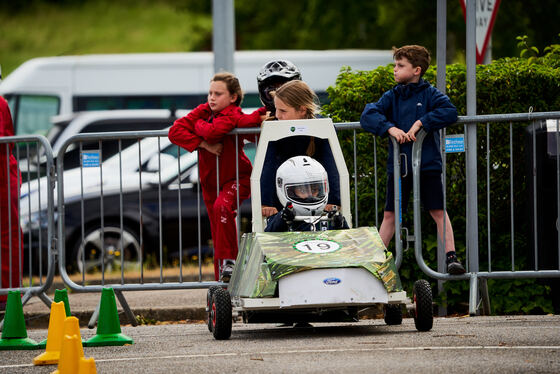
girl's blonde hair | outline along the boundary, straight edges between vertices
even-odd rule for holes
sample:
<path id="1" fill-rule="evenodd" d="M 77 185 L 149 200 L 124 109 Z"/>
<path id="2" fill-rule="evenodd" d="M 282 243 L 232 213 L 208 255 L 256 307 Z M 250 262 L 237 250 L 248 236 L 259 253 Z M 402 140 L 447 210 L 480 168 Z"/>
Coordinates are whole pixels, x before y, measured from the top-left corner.
<path id="1" fill-rule="evenodd" d="M 319 102 L 317 95 L 314 92 L 305 82 L 298 80 L 293 80 L 283 84 L 273 95 L 278 98 L 287 105 L 296 109 L 304 108 L 306 112 L 305 117 L 307 119 L 315 118 L 315 114 L 318 110 L 319 107 L 317 103 Z M 315 153 L 315 144 L 314 137 L 311 137 L 306 153 L 306 156 L 313 157 Z"/>
<path id="2" fill-rule="evenodd" d="M 240 106 L 243 99 L 243 93 L 239 81 L 235 75 L 231 73 L 227 72 L 222 72 L 215 74 L 211 80 L 211 82 L 220 81 L 224 82 L 229 93 L 232 95 L 236 94 L 238 99 L 234 102 L 236 106 Z"/>
<path id="3" fill-rule="evenodd" d="M 287 105 L 296 109 L 304 108 L 306 112 L 305 118 L 308 119 L 315 118 L 315 114 L 319 109 L 317 96 L 314 92 L 305 82 L 298 80 L 293 80 L 285 83 L 275 91 L 274 96 L 278 98 Z"/>

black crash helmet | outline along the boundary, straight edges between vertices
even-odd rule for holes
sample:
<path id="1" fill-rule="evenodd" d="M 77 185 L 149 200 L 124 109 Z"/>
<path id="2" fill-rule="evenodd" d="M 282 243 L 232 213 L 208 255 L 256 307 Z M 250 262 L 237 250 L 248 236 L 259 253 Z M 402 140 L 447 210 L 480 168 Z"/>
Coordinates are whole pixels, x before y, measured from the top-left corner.
<path id="1" fill-rule="evenodd" d="M 273 98 L 270 94 L 270 92 L 278 88 L 280 85 L 292 80 L 301 80 L 301 74 L 298 68 L 291 62 L 287 60 L 274 60 L 265 64 L 260 70 L 257 76 L 258 89 L 261 102 L 266 106 L 267 110 L 274 114 L 275 110 Z"/>

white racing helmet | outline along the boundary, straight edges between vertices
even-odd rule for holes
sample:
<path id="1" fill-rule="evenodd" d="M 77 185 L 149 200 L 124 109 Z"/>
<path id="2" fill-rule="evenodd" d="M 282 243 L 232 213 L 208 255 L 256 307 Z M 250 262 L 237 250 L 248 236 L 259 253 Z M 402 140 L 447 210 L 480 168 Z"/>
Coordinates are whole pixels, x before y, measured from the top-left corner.
<path id="1" fill-rule="evenodd" d="M 322 165 L 311 157 L 305 156 L 296 156 L 287 160 L 277 169 L 276 176 L 276 191 L 280 202 L 284 207 L 291 201 L 296 216 L 313 216 L 320 215 L 323 211 L 327 203 L 329 191 L 328 177 L 327 173 Z"/>

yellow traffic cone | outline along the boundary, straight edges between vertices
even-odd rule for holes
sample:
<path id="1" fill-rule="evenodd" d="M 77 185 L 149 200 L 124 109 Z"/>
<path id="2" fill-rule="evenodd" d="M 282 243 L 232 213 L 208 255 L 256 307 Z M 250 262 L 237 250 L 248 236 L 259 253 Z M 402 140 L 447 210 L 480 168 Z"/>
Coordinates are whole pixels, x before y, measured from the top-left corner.
<path id="1" fill-rule="evenodd" d="M 89 357 L 91 358 L 80 358 L 78 374 L 97 374 L 95 361 L 94 361 L 93 357 Z"/>
<path id="2" fill-rule="evenodd" d="M 63 301 L 52 303 L 46 345 L 46 351 L 33 359 L 33 365 L 47 365 L 56 364 L 59 362 L 65 319 L 65 305 Z"/>
<path id="3" fill-rule="evenodd" d="M 81 337 L 78 318 L 73 316 L 70 316 L 65 318 L 64 322 L 63 335 L 67 335 L 71 336 L 74 335 L 78 336 L 79 339 L 80 337 L 80 345 L 83 347 Z M 83 352 L 83 348 L 82 349 Z"/>
<path id="4" fill-rule="evenodd" d="M 80 336 L 74 335 L 70 336 L 65 334 L 62 341 L 62 346 L 60 354 L 60 358 L 58 364 L 58 369 L 51 373 L 54 374 L 74 374 L 78 373 L 79 367 L 80 358 L 84 358 L 84 355 Z"/>

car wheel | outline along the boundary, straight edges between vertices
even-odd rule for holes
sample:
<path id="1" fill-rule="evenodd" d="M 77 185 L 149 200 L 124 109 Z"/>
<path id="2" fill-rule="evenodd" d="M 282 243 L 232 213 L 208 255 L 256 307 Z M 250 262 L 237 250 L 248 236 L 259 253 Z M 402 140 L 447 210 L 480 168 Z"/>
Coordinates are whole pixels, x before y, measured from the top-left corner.
<path id="1" fill-rule="evenodd" d="M 217 288 L 212 295 L 212 302 L 210 312 L 213 336 L 217 340 L 225 340 L 230 338 L 232 329 L 232 310 L 230 294 L 224 288 Z"/>
<path id="2" fill-rule="evenodd" d="M 212 286 L 208 289 L 207 294 L 207 304 L 206 308 L 207 316 L 207 322 L 208 328 L 210 332 L 213 332 L 213 326 L 212 303 L 213 295 L 216 290 L 220 288 L 219 286 Z"/>
<path id="3" fill-rule="evenodd" d="M 398 325 L 402 324 L 402 309 L 400 304 L 386 304 L 383 309 L 384 313 L 384 320 L 387 325 Z"/>
<path id="4" fill-rule="evenodd" d="M 414 283 L 413 292 L 415 311 L 414 320 L 417 331 L 428 331 L 432 328 L 433 324 L 432 290 L 429 284 L 426 280 L 419 280 Z"/>
<path id="5" fill-rule="evenodd" d="M 80 237 L 76 243 L 74 253 L 77 266 L 79 273 L 100 271 L 104 268 L 106 272 L 123 269 L 128 270 L 140 269 L 141 265 L 141 248 L 139 243 L 138 234 L 125 226 L 122 231 L 122 241 L 121 238 L 121 229 L 119 226 L 111 225 L 105 226 L 103 230 L 99 227 L 90 229 L 85 233 L 83 242 Z"/>

